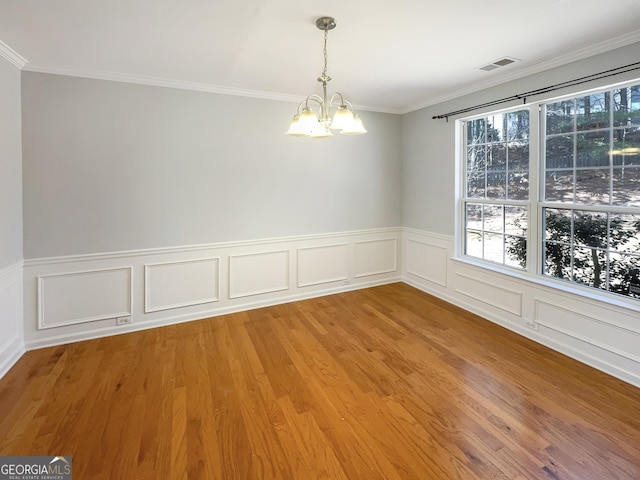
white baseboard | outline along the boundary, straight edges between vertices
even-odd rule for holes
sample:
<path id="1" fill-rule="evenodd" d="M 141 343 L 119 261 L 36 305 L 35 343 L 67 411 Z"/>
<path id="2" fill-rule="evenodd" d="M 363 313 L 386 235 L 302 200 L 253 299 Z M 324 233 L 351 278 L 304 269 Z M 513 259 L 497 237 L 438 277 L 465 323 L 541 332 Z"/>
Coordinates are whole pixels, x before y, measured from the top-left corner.
<path id="1" fill-rule="evenodd" d="M 0 341 L 0 378 L 2 378 L 24 353 L 25 349 L 23 334 L 23 262 L 21 261 L 9 267 L 0 269 L 0 330 L 2 334 Z"/>

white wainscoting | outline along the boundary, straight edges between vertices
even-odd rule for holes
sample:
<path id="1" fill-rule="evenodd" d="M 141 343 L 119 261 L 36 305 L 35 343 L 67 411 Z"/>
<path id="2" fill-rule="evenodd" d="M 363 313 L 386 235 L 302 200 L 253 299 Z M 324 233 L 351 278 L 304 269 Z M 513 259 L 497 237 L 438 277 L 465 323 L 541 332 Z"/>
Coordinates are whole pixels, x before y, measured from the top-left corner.
<path id="1" fill-rule="evenodd" d="M 407 267 L 407 273 L 411 275 L 436 284 L 443 287 L 447 287 L 447 269 L 448 257 L 447 248 L 443 246 L 431 244 L 423 241 L 419 241 L 413 238 L 407 238 L 404 251 L 404 261 Z"/>
<path id="2" fill-rule="evenodd" d="M 400 281 L 398 242 L 402 236 L 400 227 L 371 230 L 159 249 L 154 249 L 26 260 L 24 264 L 24 344 L 31 349 L 156 327 L 354 289 Z M 116 318 L 131 315 L 131 324 L 117 325 Z"/>
<path id="3" fill-rule="evenodd" d="M 219 301 L 219 257 L 168 262 L 145 265 L 145 303 L 144 312 L 148 313 L 195 305 L 210 303 Z"/>
<path id="4" fill-rule="evenodd" d="M 640 309 L 615 302 L 606 302 L 584 295 L 573 293 L 550 282 L 544 283 L 530 280 L 522 276 L 511 276 L 473 264 L 454 260 L 454 239 L 440 234 L 405 228 L 402 237 L 403 253 L 402 277 L 405 282 L 576 359 L 637 386 L 640 386 Z"/>
<path id="5" fill-rule="evenodd" d="M 491 307 L 495 307 L 517 316 L 522 316 L 522 293 L 496 284 L 479 279 L 477 275 L 471 275 L 455 272 L 455 285 L 454 292 L 463 295 L 487 305 Z"/>
<path id="6" fill-rule="evenodd" d="M 0 378 L 15 364 L 25 351 L 23 335 L 23 263 L 19 262 L 7 268 L 0 269 L 0 332 L 3 332 L 0 336 Z"/>
<path id="7" fill-rule="evenodd" d="M 631 328 L 611 322 L 610 313 L 602 308 L 589 308 L 582 312 L 575 305 L 572 310 L 551 302 L 535 299 L 535 323 L 565 335 L 575 338 L 599 348 L 632 360 L 640 365 L 640 323 Z"/>
<path id="8" fill-rule="evenodd" d="M 395 238 L 384 238 L 382 239 L 377 239 L 356 241 L 354 246 L 355 252 L 355 278 L 358 278 L 394 272 L 397 270 L 397 255 L 398 257 L 397 246 L 398 240 Z"/>
<path id="9" fill-rule="evenodd" d="M 132 267 L 125 267 L 68 272 L 38 276 L 38 323 L 39 329 L 46 329 L 131 315 L 132 309 L 132 296 L 131 292 L 132 280 Z"/>
<path id="10" fill-rule="evenodd" d="M 297 253 L 297 262 L 298 268 L 297 273 L 298 287 L 303 287 L 321 284 L 348 280 L 348 247 L 347 243 L 341 243 L 302 248 L 298 248 Z"/>
<path id="11" fill-rule="evenodd" d="M 454 241 L 452 237 L 418 230 L 396 228 L 207 245 L 28 260 L 23 264 L 0 271 L 0 315 L 3 330 L 11 333 L 0 342 L 0 374 L 5 373 L 25 350 L 150 328 L 402 280 L 407 283 L 630 383 L 640 387 L 640 309 L 603 301 L 569 292 L 561 288 L 502 273 L 453 259 Z M 80 292 L 97 301 L 101 282 L 107 284 L 107 299 L 93 307 L 74 305 Z M 129 311 L 132 324 L 116 326 L 116 317 Z M 85 277 L 92 288 L 80 285 Z M 39 311 L 43 328 L 39 328 Z"/>
<path id="12" fill-rule="evenodd" d="M 229 259 L 229 296 L 231 299 L 282 291 L 289 289 L 289 250 L 269 251 L 239 255 L 232 255 Z"/>

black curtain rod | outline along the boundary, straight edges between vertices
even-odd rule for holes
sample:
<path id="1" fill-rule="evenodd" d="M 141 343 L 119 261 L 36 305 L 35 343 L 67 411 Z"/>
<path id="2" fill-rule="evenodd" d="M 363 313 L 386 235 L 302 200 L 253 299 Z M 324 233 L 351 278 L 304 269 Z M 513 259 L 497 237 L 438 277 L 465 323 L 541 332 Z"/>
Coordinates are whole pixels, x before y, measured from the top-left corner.
<path id="1" fill-rule="evenodd" d="M 444 119 L 448 120 L 450 116 L 457 115 L 486 107 L 497 105 L 517 100 L 522 100 L 525 104 L 527 97 L 551 92 L 565 87 L 579 85 L 594 80 L 605 78 L 640 69 L 640 62 L 636 62 L 625 66 L 619 67 L 568 81 L 518 94 L 466 108 L 443 114 L 433 116 L 432 119 Z"/>

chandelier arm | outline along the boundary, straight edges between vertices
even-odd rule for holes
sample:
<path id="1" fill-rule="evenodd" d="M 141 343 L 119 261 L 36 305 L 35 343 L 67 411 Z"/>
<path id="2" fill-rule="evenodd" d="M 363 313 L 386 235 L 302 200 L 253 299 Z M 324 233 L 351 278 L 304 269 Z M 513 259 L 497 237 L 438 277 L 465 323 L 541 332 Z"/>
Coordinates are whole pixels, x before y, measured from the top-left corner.
<path id="1" fill-rule="evenodd" d="M 331 97 L 330 99 L 329 106 L 333 106 L 335 98 L 338 97 L 339 97 L 341 103 L 340 104 L 340 105 L 344 105 L 347 103 L 344 99 L 343 95 L 339 92 L 335 92 Z"/>
<path id="2" fill-rule="evenodd" d="M 322 107 L 324 103 L 323 98 L 316 94 L 310 94 L 303 103 L 304 103 L 306 108 L 308 108 L 309 104 L 308 106 L 309 101 L 314 101 L 316 102 Z"/>

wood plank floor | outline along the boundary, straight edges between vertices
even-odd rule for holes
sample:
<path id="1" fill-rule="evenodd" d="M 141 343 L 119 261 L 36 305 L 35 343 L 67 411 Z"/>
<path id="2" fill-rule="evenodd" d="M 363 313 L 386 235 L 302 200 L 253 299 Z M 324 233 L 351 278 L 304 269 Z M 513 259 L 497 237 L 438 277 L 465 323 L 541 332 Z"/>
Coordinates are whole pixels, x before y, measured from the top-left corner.
<path id="1" fill-rule="evenodd" d="M 523 479 L 640 480 L 640 390 L 608 376 L 412 288 L 399 283 L 135 333 L 28 352 L 0 382 L 0 455 L 73 455 L 74 479 L 397 479 Z"/>

